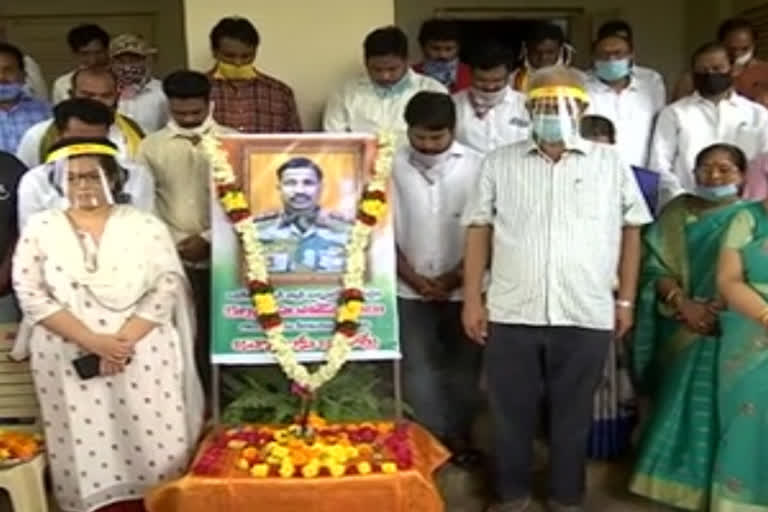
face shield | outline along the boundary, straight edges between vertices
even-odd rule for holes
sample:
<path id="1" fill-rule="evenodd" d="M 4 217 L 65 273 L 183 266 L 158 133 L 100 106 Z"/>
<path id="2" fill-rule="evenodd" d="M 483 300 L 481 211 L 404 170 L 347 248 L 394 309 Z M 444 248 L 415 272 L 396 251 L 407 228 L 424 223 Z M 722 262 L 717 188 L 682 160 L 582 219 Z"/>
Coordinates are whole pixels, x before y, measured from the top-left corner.
<path id="1" fill-rule="evenodd" d="M 530 90 L 528 94 L 527 106 L 531 116 L 533 133 L 536 140 L 545 143 L 563 143 L 567 146 L 573 144 L 579 137 L 579 125 L 582 114 L 589 103 L 588 95 L 582 88 L 570 86 L 542 86 Z"/>
<path id="2" fill-rule="evenodd" d="M 96 158 L 79 158 L 75 160 L 68 158 L 62 158 L 52 162 L 51 181 L 53 185 L 62 195 L 61 209 L 81 209 L 86 210 L 116 204 L 108 182 L 104 170 Z"/>

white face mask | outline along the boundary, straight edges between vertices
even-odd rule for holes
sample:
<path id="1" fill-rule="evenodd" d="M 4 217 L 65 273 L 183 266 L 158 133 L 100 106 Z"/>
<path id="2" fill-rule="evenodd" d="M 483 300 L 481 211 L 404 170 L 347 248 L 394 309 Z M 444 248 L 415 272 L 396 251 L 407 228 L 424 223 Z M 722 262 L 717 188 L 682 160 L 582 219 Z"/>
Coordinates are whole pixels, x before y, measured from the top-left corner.
<path id="1" fill-rule="evenodd" d="M 191 138 L 200 137 L 208 134 L 212 130 L 215 125 L 212 114 L 212 108 L 205 120 L 199 125 L 195 127 L 189 128 L 182 127 L 176 123 L 176 121 L 171 118 L 168 124 L 168 126 L 173 133 L 177 136 Z"/>
<path id="2" fill-rule="evenodd" d="M 754 50 L 750 50 L 750 51 L 734 60 L 734 63 L 739 66 L 744 66 L 748 64 L 753 58 L 754 54 Z"/>
<path id="3" fill-rule="evenodd" d="M 425 169 L 430 169 L 443 163 L 450 157 L 450 152 L 447 150 L 441 153 L 433 154 L 424 153 L 415 149 L 416 148 L 411 147 L 410 161 L 418 167 Z"/>
<path id="4" fill-rule="evenodd" d="M 491 91 L 491 92 L 478 89 L 473 86 L 471 89 L 471 93 L 476 103 L 481 106 L 488 107 L 492 107 L 501 103 L 507 95 L 507 86 L 503 87 L 497 91 Z"/>

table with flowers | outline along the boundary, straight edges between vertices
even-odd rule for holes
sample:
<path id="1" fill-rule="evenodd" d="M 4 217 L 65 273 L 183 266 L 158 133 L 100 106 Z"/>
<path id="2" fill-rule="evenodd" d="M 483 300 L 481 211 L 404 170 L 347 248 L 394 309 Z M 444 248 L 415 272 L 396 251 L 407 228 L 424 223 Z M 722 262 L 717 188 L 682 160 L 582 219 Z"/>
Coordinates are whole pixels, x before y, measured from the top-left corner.
<path id="1" fill-rule="evenodd" d="M 202 444 L 188 475 L 153 490 L 145 499 L 148 512 L 242 512 L 256 510 L 283 512 L 441 512 L 443 503 L 432 478 L 433 472 L 448 459 L 448 452 L 427 432 L 416 424 L 368 423 L 331 425 L 314 416 L 304 427 L 297 425 L 286 427 L 250 426 L 213 431 Z"/>

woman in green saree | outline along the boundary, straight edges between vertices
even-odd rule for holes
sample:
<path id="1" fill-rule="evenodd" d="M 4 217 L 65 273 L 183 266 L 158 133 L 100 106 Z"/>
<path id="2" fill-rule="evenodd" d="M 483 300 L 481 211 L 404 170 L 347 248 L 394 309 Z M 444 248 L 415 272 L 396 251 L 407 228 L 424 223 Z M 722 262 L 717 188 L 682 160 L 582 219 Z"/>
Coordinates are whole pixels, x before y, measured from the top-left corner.
<path id="1" fill-rule="evenodd" d="M 768 211 L 768 201 L 752 204 L 734 217 L 727 232 L 717 271 L 718 288 L 729 309 L 721 314 L 721 346 L 719 355 L 718 392 L 719 422 L 720 435 L 713 477 L 711 510 L 715 512 L 768 512 L 768 330 Z"/>
<path id="2" fill-rule="evenodd" d="M 675 507 L 690 510 L 706 510 L 708 506 L 712 468 L 717 438 L 717 424 L 715 386 L 718 338 L 717 314 L 723 307 L 716 290 L 715 272 L 724 234 L 731 220 L 746 205 L 737 197 L 747 164 L 743 151 L 732 145 L 716 144 L 701 151 L 697 157 L 695 173 L 697 188 L 695 194 L 686 194 L 673 199 L 663 210 L 657 221 L 644 232 L 644 256 L 632 349 L 634 372 L 639 391 L 651 399 L 651 414 L 644 430 L 630 486 L 632 492 Z"/>

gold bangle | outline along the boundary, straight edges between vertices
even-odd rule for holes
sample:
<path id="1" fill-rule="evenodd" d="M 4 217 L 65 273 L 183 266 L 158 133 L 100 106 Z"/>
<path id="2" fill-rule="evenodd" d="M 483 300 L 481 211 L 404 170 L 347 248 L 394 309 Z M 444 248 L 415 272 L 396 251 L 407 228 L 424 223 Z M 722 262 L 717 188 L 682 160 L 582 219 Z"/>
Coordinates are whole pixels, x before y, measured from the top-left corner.
<path id="1" fill-rule="evenodd" d="M 668 293 L 664 299 L 665 303 L 674 307 L 678 307 L 672 302 L 677 298 L 681 298 L 682 294 L 682 293 L 681 289 L 677 288 L 675 288 Z"/>
<path id="2" fill-rule="evenodd" d="M 766 326 L 768 323 L 768 307 L 765 307 L 759 315 L 758 318 L 761 325 Z"/>

